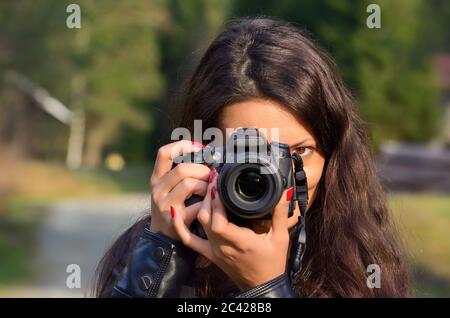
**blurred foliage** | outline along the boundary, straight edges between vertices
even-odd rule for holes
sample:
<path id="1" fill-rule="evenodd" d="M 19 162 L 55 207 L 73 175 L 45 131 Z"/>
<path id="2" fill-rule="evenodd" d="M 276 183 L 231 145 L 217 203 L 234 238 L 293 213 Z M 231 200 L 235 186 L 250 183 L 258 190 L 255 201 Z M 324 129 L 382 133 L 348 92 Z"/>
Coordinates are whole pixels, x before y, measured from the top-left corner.
<path id="1" fill-rule="evenodd" d="M 450 226 L 450 197 L 441 195 L 425 194 L 416 195 L 408 194 L 390 196 L 390 205 L 406 249 L 409 262 L 411 266 L 411 273 L 416 295 L 430 297 L 450 297 L 450 267 L 448 266 L 450 262 L 450 234 L 448 230 Z"/>
<path id="2" fill-rule="evenodd" d="M 22 222 L 18 223 L 14 223 L 0 216 L 0 255 L 2 255 L 2 262 L 0 262 L 0 282 L 2 285 L 22 283 L 31 277 L 31 270 L 29 264 L 29 256 L 33 251 L 33 231 L 29 224 Z"/>
<path id="3" fill-rule="evenodd" d="M 66 8 L 70 1 L 43 0 L 38 2 L 34 1 L 9 1 L 0 3 L 0 23 L 3 57 L 0 62 L 2 69 L 13 69 L 24 74 L 47 89 L 53 95 L 70 107 L 81 100 L 87 119 L 87 150 L 100 151 L 105 144 L 114 143 L 124 124 L 142 131 L 148 129 L 150 113 L 147 106 L 161 96 L 165 88 L 165 81 L 160 69 L 161 52 L 156 39 L 166 19 L 162 5 L 157 2 L 144 2 L 137 0 L 116 2 L 112 6 L 110 1 L 77 1 L 81 8 L 81 29 L 70 29 L 66 27 Z M 57 146 L 66 147 L 65 143 Z"/>
<path id="4" fill-rule="evenodd" d="M 79 102 L 87 112 L 86 156 L 91 158 L 90 151 L 102 156 L 109 152 L 121 152 L 128 162 L 146 162 L 154 157 L 155 148 L 169 141 L 169 130 L 177 123 L 177 112 L 174 107 L 181 82 L 191 70 L 210 41 L 218 34 L 229 19 L 245 16 L 265 15 L 288 20 L 304 29 L 335 58 L 342 75 L 358 99 L 361 111 L 368 123 L 375 145 L 387 139 L 425 142 L 434 137 L 439 126 L 439 92 L 436 84 L 432 58 L 437 51 L 449 50 L 450 46 L 448 22 L 450 3 L 442 0 L 417 0 L 377 1 L 381 8 L 381 29 L 368 29 L 366 25 L 368 1 L 343 0 L 339 1 L 322 0 L 308 1 L 284 0 L 277 1 L 265 0 L 209 0 L 97 1 L 81 0 L 77 2 L 81 8 L 81 29 L 68 29 L 65 24 L 67 16 L 66 7 L 71 1 L 64 0 L 18 1 L 1 1 L 0 6 L 0 73 L 7 69 L 17 70 L 34 80 L 71 108 Z M 46 118 L 47 123 L 34 129 L 49 130 L 48 135 L 59 136 L 51 145 L 64 153 L 66 146 L 66 129 Z M 49 148 L 43 140 L 34 141 L 44 143 L 41 147 Z"/>
<path id="5" fill-rule="evenodd" d="M 338 1 L 322 0 L 301 2 L 293 0 L 256 2 L 249 0 L 236 1 L 236 16 L 261 14 L 283 18 L 296 23 L 310 33 L 317 42 L 328 51 L 336 61 L 342 75 L 358 99 L 360 110 L 368 123 L 375 145 L 386 139 L 394 139 L 421 142 L 429 140 L 434 136 L 439 126 L 438 120 L 440 112 L 436 79 L 432 63 L 432 59 L 435 52 L 424 47 L 424 36 L 429 33 L 429 22 L 439 15 L 441 28 L 448 23 L 449 11 L 440 11 L 438 6 L 443 5 L 441 1 L 406 0 L 390 1 L 381 0 L 376 2 L 381 7 L 381 29 L 369 29 L 366 25 L 366 20 L 370 13 L 366 13 L 366 8 L 373 1 L 362 1 L 346 0 Z M 448 31 L 436 28 L 436 32 L 432 35 L 435 40 L 427 39 L 437 43 L 449 35 Z"/>

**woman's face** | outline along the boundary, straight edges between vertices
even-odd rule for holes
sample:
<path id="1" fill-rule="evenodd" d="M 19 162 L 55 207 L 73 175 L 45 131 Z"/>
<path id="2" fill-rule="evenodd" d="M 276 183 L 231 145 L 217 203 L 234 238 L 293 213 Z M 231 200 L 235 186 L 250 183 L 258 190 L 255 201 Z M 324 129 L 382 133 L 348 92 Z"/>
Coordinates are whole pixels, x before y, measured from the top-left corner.
<path id="1" fill-rule="evenodd" d="M 307 176 L 309 201 L 308 207 L 312 204 L 323 171 L 325 160 L 323 155 L 317 150 L 318 146 L 316 141 L 306 124 L 296 118 L 289 109 L 273 100 L 265 99 L 255 99 L 246 101 L 234 103 L 227 106 L 223 110 L 219 119 L 219 127 L 225 135 L 227 127 L 235 129 L 239 127 L 250 128 L 250 127 L 263 128 L 269 143 L 273 138 L 277 138 L 275 134 L 271 136 L 271 129 L 278 129 L 278 137 L 278 141 L 289 145 L 291 153 L 296 152 L 300 154 L 304 163 L 304 169 Z M 260 232 L 267 231 L 270 227 L 270 222 L 260 221 L 254 223 L 254 229 Z M 300 212 L 297 206 L 294 215 L 289 218 L 289 227 L 295 226 Z M 284 195 L 275 209 L 288 209 L 288 203 Z"/>

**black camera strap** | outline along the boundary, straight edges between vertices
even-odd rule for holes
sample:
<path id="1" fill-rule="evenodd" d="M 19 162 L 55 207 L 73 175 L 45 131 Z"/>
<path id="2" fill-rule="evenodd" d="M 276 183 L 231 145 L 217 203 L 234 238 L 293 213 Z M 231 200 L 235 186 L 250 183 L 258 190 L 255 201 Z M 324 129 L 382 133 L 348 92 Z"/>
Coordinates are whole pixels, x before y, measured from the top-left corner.
<path id="1" fill-rule="evenodd" d="M 295 208 L 296 200 L 299 207 L 300 214 L 296 228 L 294 239 L 292 243 L 289 261 L 289 272 L 291 281 L 294 281 L 297 276 L 300 272 L 302 268 L 302 261 L 306 246 L 305 217 L 308 201 L 308 191 L 306 175 L 303 169 L 303 162 L 301 156 L 295 152 L 292 156 L 294 163 L 294 183 L 295 195 L 291 201 L 289 208 L 291 213 Z"/>

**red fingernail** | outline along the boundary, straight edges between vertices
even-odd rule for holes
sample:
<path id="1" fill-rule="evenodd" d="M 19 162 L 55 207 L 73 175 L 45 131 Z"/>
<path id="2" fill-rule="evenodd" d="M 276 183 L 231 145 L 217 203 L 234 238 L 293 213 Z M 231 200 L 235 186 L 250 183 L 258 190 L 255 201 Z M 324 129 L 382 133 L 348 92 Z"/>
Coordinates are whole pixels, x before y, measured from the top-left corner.
<path id="1" fill-rule="evenodd" d="M 294 190 L 294 188 L 292 187 L 288 189 L 286 195 L 286 201 L 291 201 L 293 196 Z"/>
<path id="2" fill-rule="evenodd" d="M 211 189 L 211 196 L 212 200 L 214 200 L 216 195 L 216 188 L 214 185 Z"/>
<path id="3" fill-rule="evenodd" d="M 170 205 L 170 209 L 171 217 L 174 218 L 175 216 L 175 210 L 172 205 L 171 207 Z"/>
<path id="4" fill-rule="evenodd" d="M 214 179 L 217 173 L 216 169 L 214 168 L 212 168 L 209 175 L 208 183 L 211 183 Z"/>
<path id="5" fill-rule="evenodd" d="M 192 140 L 192 144 L 196 147 L 199 148 L 203 148 L 201 149 L 205 148 L 205 145 L 199 142 L 193 141 Z"/>

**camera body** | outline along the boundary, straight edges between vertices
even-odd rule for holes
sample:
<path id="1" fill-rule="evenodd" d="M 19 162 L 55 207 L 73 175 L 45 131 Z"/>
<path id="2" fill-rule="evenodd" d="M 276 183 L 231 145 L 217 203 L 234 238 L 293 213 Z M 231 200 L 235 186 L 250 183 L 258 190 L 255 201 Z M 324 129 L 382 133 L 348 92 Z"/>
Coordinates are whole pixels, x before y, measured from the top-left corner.
<path id="1" fill-rule="evenodd" d="M 225 147 L 207 146 L 200 151 L 174 158 L 174 165 L 184 162 L 202 163 L 215 168 L 218 173 L 217 186 L 217 193 L 226 209 L 227 215 L 232 222 L 242 225 L 246 220 L 265 219 L 271 219 L 271 212 L 279 201 L 284 190 L 294 186 L 294 176 L 292 158 L 287 144 L 276 142 L 268 143 L 264 135 L 255 128 L 240 128 L 235 131 L 227 141 Z M 202 200 L 200 196 L 194 195 L 185 202 L 186 206 Z"/>

